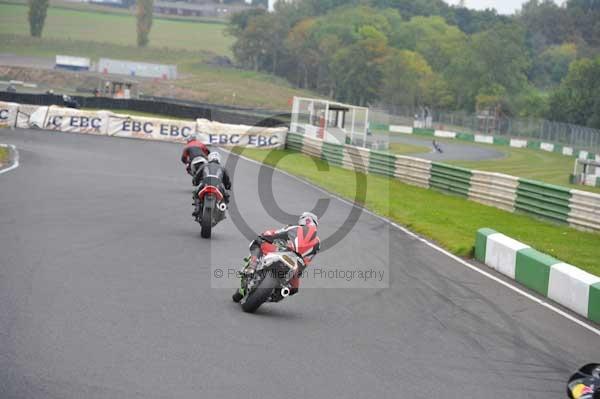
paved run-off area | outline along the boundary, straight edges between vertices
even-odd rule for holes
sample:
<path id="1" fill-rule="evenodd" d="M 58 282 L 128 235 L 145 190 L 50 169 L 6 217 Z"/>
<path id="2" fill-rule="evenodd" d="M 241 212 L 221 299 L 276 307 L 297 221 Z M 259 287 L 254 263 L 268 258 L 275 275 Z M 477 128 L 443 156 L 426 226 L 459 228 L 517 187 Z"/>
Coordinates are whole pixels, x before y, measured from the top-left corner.
<path id="1" fill-rule="evenodd" d="M 234 224 L 241 221 L 234 215 L 215 228 L 213 240 L 202 240 L 191 216 L 190 180 L 179 161 L 180 145 L 59 133 L 0 130 L 0 142 L 17 145 L 22 166 L 0 176 L 0 398 L 184 398 L 285 397 L 530 398 L 562 397 L 567 377 L 580 365 L 600 358 L 600 337 L 589 330 L 483 276 L 364 212 L 345 237 L 316 258 L 315 267 L 336 269 L 358 265 L 389 272 L 389 288 L 331 289 L 305 289 L 297 296 L 276 305 L 266 305 L 257 315 L 246 315 L 230 300 L 231 290 L 211 289 L 211 267 L 237 267 L 247 250 L 247 239 Z M 274 221 L 264 208 L 274 209 L 255 164 L 240 159 L 233 174 L 237 207 L 252 230 L 261 230 L 290 220 Z M 277 172 L 273 177 L 274 196 L 282 212 L 297 213 L 311 207 L 326 194 Z M 345 221 L 351 206 L 333 199 L 322 217 L 322 235 L 326 241 Z M 259 205 L 259 188 L 266 206 Z"/>

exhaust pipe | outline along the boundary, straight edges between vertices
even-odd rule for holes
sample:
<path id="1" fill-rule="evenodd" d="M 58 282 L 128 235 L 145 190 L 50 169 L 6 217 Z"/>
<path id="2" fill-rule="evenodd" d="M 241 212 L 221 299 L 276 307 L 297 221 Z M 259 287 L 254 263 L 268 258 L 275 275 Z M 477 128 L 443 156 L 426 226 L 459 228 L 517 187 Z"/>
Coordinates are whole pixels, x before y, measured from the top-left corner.
<path id="1" fill-rule="evenodd" d="M 281 290 L 281 296 L 284 298 L 288 297 L 290 294 L 290 289 L 287 287 L 283 287 Z"/>
<path id="2" fill-rule="evenodd" d="M 225 212 L 227 208 L 227 204 L 225 202 L 221 202 L 220 204 L 219 202 L 218 208 L 220 211 Z"/>

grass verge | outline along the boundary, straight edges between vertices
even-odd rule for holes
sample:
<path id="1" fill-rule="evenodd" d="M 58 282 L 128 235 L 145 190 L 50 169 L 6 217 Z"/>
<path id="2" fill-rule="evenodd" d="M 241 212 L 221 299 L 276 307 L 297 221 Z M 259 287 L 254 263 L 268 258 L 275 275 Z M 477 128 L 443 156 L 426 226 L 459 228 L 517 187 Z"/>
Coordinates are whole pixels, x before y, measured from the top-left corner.
<path id="1" fill-rule="evenodd" d="M 261 73 L 233 68 L 221 68 L 203 63 L 211 56 L 207 53 L 177 49 L 152 47 L 142 48 L 110 43 L 52 38 L 35 38 L 19 35 L 3 34 L 0 27 L 0 53 L 10 53 L 21 56 L 30 56 L 52 58 L 57 54 L 86 56 L 95 59 L 106 57 L 138 61 L 177 64 L 180 78 L 176 80 L 167 82 L 150 80 L 142 80 L 141 89 L 144 93 L 168 97 L 173 97 L 218 104 L 236 105 L 259 108 L 290 110 L 290 99 L 294 96 L 315 97 L 314 93 L 294 88 L 284 79 Z M 80 87 L 94 88 L 97 84 L 92 86 L 81 81 L 88 75 L 48 70 L 24 70 L 30 68 L 21 68 L 13 67 L 0 70 L 10 70 L 4 80 L 14 79 L 38 83 L 44 82 L 47 87 L 51 87 L 58 91 L 66 91 Z M 69 74 L 68 84 L 64 82 L 63 74 Z"/>
<path id="2" fill-rule="evenodd" d="M 443 161 L 443 163 L 484 171 L 496 172 L 526 178 L 579 190 L 600 193 L 600 188 L 569 184 L 569 176 L 573 169 L 575 158 L 556 153 L 536 149 L 507 147 L 496 145 L 472 143 L 454 139 L 435 138 L 438 142 L 442 143 L 442 147 L 446 144 L 460 145 L 492 149 L 505 155 L 501 158 L 492 160 L 467 161 L 455 160 Z M 424 145 L 430 142 L 430 138 L 422 138 Z M 385 132 L 381 134 L 392 136 L 397 134 Z M 409 137 L 419 139 L 415 135 Z M 405 135 L 398 134 L 401 138 Z M 429 152 L 429 146 L 425 152 Z"/>
<path id="3" fill-rule="evenodd" d="M 400 143 L 390 143 L 389 152 L 399 155 L 422 154 L 430 152 L 432 150 L 428 147 L 415 145 Z"/>
<path id="4" fill-rule="evenodd" d="M 578 185 L 569 184 L 569 177 L 572 172 L 575 158 L 556 153 L 547 152 L 542 150 L 513 148 L 508 147 L 494 146 L 494 149 L 504 153 L 505 157 L 494 160 L 468 161 L 449 161 L 447 163 L 472 169 L 502 173 L 535 180 L 581 190 L 600 193 L 600 188 Z"/>
<path id="5" fill-rule="evenodd" d="M 530 245 L 539 250 L 594 274 L 600 275 L 600 234 L 583 232 L 564 226 L 555 225 L 520 214 L 514 214 L 473 202 L 460 197 L 448 195 L 435 191 L 408 185 L 396 180 L 374 175 L 366 175 L 366 195 L 364 206 L 382 216 L 389 218 L 434 241 L 458 256 L 472 257 L 475 233 L 480 227 L 489 227 Z M 286 150 L 267 151 L 261 150 L 244 149 L 240 151 L 243 155 L 286 171 L 350 200 L 355 199 L 356 177 L 354 172 L 333 166 L 329 166 L 322 160 Z"/>
<path id="6" fill-rule="evenodd" d="M 0 147 L 0 165 L 3 165 L 8 161 L 9 153 L 8 149 L 4 147 Z"/>
<path id="7" fill-rule="evenodd" d="M 49 7 L 43 34 L 45 38 L 54 38 L 107 43 L 129 46 L 136 46 L 136 18 L 130 14 L 113 14 Z M 150 46 L 191 51 L 209 51 L 216 54 L 230 56 L 233 38 L 225 35 L 226 24 L 155 19 L 150 34 Z M 29 27 L 27 21 L 28 6 L 24 5 L 0 3 L 0 33 L 21 35 L 25 36 L 29 35 Z"/>

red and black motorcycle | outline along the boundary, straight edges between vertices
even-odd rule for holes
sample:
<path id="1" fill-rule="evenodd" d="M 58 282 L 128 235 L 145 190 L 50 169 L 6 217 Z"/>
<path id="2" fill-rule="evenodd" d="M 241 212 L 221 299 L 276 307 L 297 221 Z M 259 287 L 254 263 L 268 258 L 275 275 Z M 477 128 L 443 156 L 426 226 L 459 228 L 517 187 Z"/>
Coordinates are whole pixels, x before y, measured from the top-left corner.
<path id="1" fill-rule="evenodd" d="M 211 236 L 212 228 L 225 218 L 225 214 L 227 207 L 223 194 L 219 188 L 215 186 L 206 184 L 198 193 L 199 205 L 200 208 L 195 220 L 201 224 L 201 236 L 204 238 L 210 238 Z"/>
<path id="2" fill-rule="evenodd" d="M 297 289 L 300 277 L 310 261 L 304 259 L 298 252 L 298 248 L 292 243 L 282 240 L 272 240 L 262 235 L 264 241 L 261 245 L 262 256 L 259 261 L 255 271 L 250 274 L 241 273 L 241 287 L 239 291 L 241 297 L 239 302 L 244 312 L 253 313 L 265 302 L 279 302 L 291 295 L 293 289 Z M 249 256 L 243 269 L 248 268 Z"/>

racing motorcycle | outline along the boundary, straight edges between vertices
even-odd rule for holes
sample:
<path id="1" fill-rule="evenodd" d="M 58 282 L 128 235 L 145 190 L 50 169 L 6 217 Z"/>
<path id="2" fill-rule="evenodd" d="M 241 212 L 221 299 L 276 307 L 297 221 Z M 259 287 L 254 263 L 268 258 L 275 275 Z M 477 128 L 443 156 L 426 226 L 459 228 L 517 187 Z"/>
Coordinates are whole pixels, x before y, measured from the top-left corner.
<path id="1" fill-rule="evenodd" d="M 591 364 L 588 364 L 582 367 L 570 377 L 567 386 L 567 394 L 570 399 L 600 399 L 600 364 Z"/>
<path id="2" fill-rule="evenodd" d="M 213 185 L 206 184 L 198 193 L 198 196 L 200 209 L 196 217 L 196 221 L 200 223 L 201 227 L 201 238 L 210 238 L 211 236 L 212 228 L 225 218 L 225 214 L 227 207 L 224 197 L 219 188 Z"/>
<path id="3" fill-rule="evenodd" d="M 243 311 L 250 313 L 254 313 L 264 302 L 279 302 L 289 296 L 291 292 L 292 286 L 291 282 L 295 277 L 299 277 L 306 266 L 301 256 L 287 246 L 285 242 L 273 242 L 269 241 L 263 237 L 266 241 L 261 244 L 261 249 L 264 255 L 260 259 L 255 272 L 250 274 L 241 272 L 241 292 L 243 297 L 240 301 Z M 248 256 L 244 269 L 245 270 L 250 259 Z"/>

